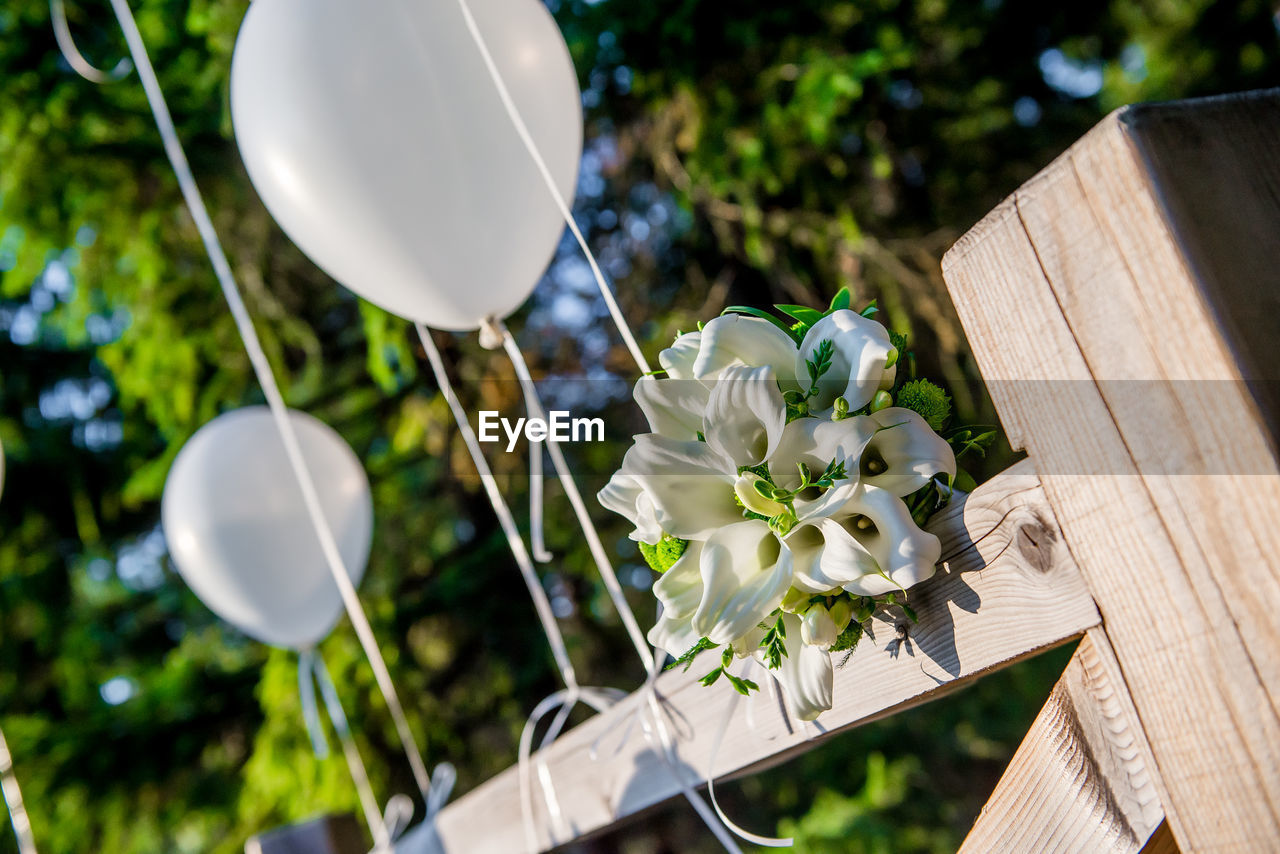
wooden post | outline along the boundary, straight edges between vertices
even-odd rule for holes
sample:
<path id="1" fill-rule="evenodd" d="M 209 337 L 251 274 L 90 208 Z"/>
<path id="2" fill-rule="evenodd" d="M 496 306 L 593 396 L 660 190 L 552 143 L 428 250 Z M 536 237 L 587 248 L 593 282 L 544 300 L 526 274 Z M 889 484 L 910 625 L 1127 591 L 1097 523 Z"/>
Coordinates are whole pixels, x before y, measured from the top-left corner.
<path id="1" fill-rule="evenodd" d="M 1280 364 L 1280 90 L 1181 103 L 1127 108 L 1114 113 L 965 235 L 943 260 L 945 278 L 1011 442 L 1030 452 L 1071 551 L 1092 591 L 1158 769 L 1157 783 L 1174 837 L 1183 851 L 1272 851 L 1280 836 L 1280 479 L 1275 452 L 1277 410 L 1274 380 Z"/>
<path id="2" fill-rule="evenodd" d="M 1165 818 L 1155 783 L 1154 764 L 1111 648 L 1101 628 L 1093 628 L 1085 636 L 962 846 L 960 854 L 986 854 L 990 852 L 1034 852 L 1038 854 L 1141 854 Z"/>

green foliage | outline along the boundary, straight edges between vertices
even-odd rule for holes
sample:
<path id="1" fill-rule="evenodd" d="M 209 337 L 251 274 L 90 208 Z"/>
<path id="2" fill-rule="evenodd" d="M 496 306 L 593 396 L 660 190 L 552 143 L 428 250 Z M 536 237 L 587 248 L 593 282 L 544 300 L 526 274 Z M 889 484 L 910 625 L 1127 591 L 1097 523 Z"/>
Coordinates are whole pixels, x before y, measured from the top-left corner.
<path id="1" fill-rule="evenodd" d="M 779 613 L 772 625 L 767 627 L 760 643 L 760 648 L 764 650 L 765 664 L 770 669 L 775 670 L 781 667 L 782 659 L 789 655 L 785 645 L 786 629 L 782 614 Z"/>
<path id="2" fill-rule="evenodd" d="M 851 620 L 848 626 L 841 632 L 836 641 L 830 649 L 830 653 L 839 653 L 853 650 L 864 633 L 861 623 Z"/>
<path id="3" fill-rule="evenodd" d="M 643 542 L 638 543 L 639 550 L 648 565 L 656 572 L 664 573 L 672 567 L 683 554 L 687 547 L 688 541 L 665 534 L 657 544 L 651 544 Z"/>
<path id="4" fill-rule="evenodd" d="M 702 652 L 719 647 L 719 644 L 713 643 L 708 638 L 704 637 L 698 640 L 695 645 L 667 665 L 666 669 L 672 669 L 679 666 L 683 666 L 683 670 L 687 672 L 692 663 Z"/>
<path id="5" fill-rule="evenodd" d="M 896 392 L 896 405 L 915 412 L 921 416 L 933 430 L 938 431 L 943 429 L 951 415 L 951 399 L 942 388 L 925 379 L 916 379 L 903 384 Z"/>

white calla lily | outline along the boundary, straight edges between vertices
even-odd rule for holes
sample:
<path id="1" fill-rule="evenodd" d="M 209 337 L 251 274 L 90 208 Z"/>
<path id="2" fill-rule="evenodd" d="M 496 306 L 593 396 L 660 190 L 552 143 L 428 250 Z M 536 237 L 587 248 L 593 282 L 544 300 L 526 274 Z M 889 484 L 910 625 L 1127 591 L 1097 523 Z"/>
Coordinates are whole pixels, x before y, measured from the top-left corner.
<path id="1" fill-rule="evenodd" d="M 709 381 L 718 379 L 727 368 L 738 366 L 755 367 L 770 366 L 785 389 L 796 387 L 796 343 L 788 334 L 764 319 L 737 314 L 731 314 L 715 318 L 702 326 L 698 354 L 693 366 L 693 374 L 698 380 Z"/>
<path id="2" fill-rule="evenodd" d="M 821 594 L 878 572 L 879 566 L 875 558 L 850 532 L 840 521 L 829 517 L 818 517 L 798 524 L 787 536 L 786 541 L 793 557 L 793 584 L 799 590 L 813 594 Z"/>
<path id="3" fill-rule="evenodd" d="M 702 600 L 704 587 L 700 569 L 700 558 L 702 550 L 702 542 L 690 541 L 678 560 L 654 582 L 653 591 L 663 606 L 665 616 L 674 619 L 688 619 L 695 613 Z"/>
<path id="4" fill-rule="evenodd" d="M 738 476 L 733 463 L 704 442 L 675 440 L 653 434 L 641 434 L 625 455 L 622 469 L 641 485 L 653 504 L 657 521 L 662 530 L 675 537 L 688 540 L 705 540 L 721 528 L 742 520 L 741 510 L 734 500 L 733 486 Z"/>
<path id="5" fill-rule="evenodd" d="M 655 544 L 661 540 L 663 532 L 657 520 L 656 511 L 652 499 L 638 480 L 623 470 L 618 470 L 598 493 L 597 497 L 602 506 L 628 519 L 636 529 L 629 535 L 631 539 L 646 543 Z"/>
<path id="6" fill-rule="evenodd" d="M 862 485 L 836 517 L 843 527 L 875 560 L 877 571 L 873 574 L 865 574 L 842 585 L 844 589 L 854 594 L 874 596 L 908 588 L 932 576 L 941 553 L 941 546 L 937 537 L 918 527 L 902 499 L 883 489 L 868 485 Z"/>
<path id="7" fill-rule="evenodd" d="M 918 413 L 901 407 L 890 407 L 868 415 L 849 420 L 859 422 L 862 432 L 872 433 L 859 459 L 859 481 L 888 491 L 899 497 L 907 496 L 924 486 L 936 475 L 943 474 L 954 476 L 956 472 L 956 460 L 950 445 L 932 429 Z"/>
<path id="8" fill-rule="evenodd" d="M 867 404 L 886 381 L 891 383 L 895 369 L 885 367 L 893 348 L 884 325 L 844 308 L 826 316 L 813 325 L 805 335 L 795 359 L 795 372 L 802 383 L 808 382 L 807 362 L 815 360 L 819 346 L 826 340 L 832 344 L 831 365 L 818 380 L 817 395 L 810 399 L 810 409 L 815 412 L 829 409 L 837 397 L 844 397 L 850 410 L 857 410 Z"/>
<path id="9" fill-rule="evenodd" d="M 735 641 L 758 624 L 777 607 L 791 583 L 792 565 L 790 553 L 765 522 L 749 519 L 729 525 L 715 532 L 706 542 L 700 557 L 700 568 L 704 587 L 702 599 L 693 618 L 693 629 L 716 644 Z"/>
<path id="10" fill-rule="evenodd" d="M 812 721 L 833 705 L 834 669 L 830 653 L 824 649 L 803 643 L 800 618 L 792 614 L 783 614 L 786 635 L 785 642 L 787 653 L 782 659 L 779 669 L 769 671 L 781 684 L 792 712 L 797 719 L 804 721 Z M 765 665 L 764 651 L 759 650 L 754 653 L 758 661 Z"/>
<path id="11" fill-rule="evenodd" d="M 705 385 L 693 379 L 670 379 L 660 380 L 651 376 L 640 377 L 635 386 L 633 396 L 648 421 L 652 432 L 669 438 L 688 441 L 696 440 L 703 427 L 703 421 L 710 393 Z"/>
<path id="12" fill-rule="evenodd" d="M 736 366 L 725 369 L 710 393 L 705 416 L 705 435 L 707 444 L 738 466 L 755 466 L 769 458 L 777 446 L 786 424 L 786 409 L 773 369 L 769 367 L 751 368 Z"/>
<path id="13" fill-rule="evenodd" d="M 691 332 L 679 335 L 671 347 L 662 350 L 659 354 L 659 363 L 669 379 L 686 380 L 695 379 L 694 364 L 700 349 L 702 336 L 701 332 Z"/>

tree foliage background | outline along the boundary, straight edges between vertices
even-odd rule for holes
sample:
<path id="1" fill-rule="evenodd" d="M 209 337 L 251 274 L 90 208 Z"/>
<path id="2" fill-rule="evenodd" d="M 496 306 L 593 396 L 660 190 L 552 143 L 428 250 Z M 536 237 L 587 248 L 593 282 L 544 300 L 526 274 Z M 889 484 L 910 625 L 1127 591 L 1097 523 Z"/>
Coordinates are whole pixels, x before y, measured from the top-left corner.
<path id="1" fill-rule="evenodd" d="M 316 761 L 302 730 L 292 656 L 257 645 L 212 617 L 172 570 L 157 523 L 164 476 L 183 441 L 217 413 L 262 399 L 166 161 L 136 76 L 102 88 L 80 80 L 57 54 L 43 0 L 8 0 L 0 11 L 0 434 L 8 464 L 0 515 L 0 713 L 43 852 L 238 852 L 249 834 L 325 811 L 356 809 L 342 760 Z M 580 73 L 589 132 L 576 208 L 651 359 L 674 335 L 732 303 L 824 303 L 845 284 L 912 340 L 919 372 L 948 380 L 963 420 L 994 420 L 938 272 L 940 254 L 962 231 L 1115 106 L 1252 88 L 1280 83 L 1276 10 L 1262 0 L 1091 0 L 1059 5 L 1008 0 L 801 0 L 726 4 L 703 0 L 551 0 Z M 234 146 L 227 106 L 228 63 L 247 0 L 143 0 L 133 4 L 189 155 L 290 404 L 314 413 L 343 433 L 369 469 L 378 524 L 363 597 L 430 761 L 453 760 L 465 791 L 511 763 L 523 717 L 556 683 L 535 619 L 437 391 L 423 374 L 405 325 L 329 282 L 276 229 L 251 189 Z M 955 849 L 1066 659 L 1063 651 L 1002 672 L 956 696 L 844 736 L 825 749 L 729 788 L 731 809 L 758 829 L 795 833 L 802 851 L 941 852 Z M 631 368 L 574 247 L 565 242 L 527 308 L 513 321 L 547 390 L 582 414 L 602 414 L 619 440 L 636 427 Z M 546 577 L 585 682 L 633 689 L 642 679 L 557 488 L 550 487 Z M 346 621 L 324 645 L 382 797 L 414 786 Z M 516 410 L 510 366 L 465 336 L 438 336 L 473 408 Z M 581 850 L 713 850 L 710 838 L 680 805 Z M 124 48 L 105 4 L 74 4 L 69 14 L 84 53 L 106 67 Z M 650 578 L 616 519 L 597 513 L 643 616 Z M 596 490 L 618 462 L 618 444 L 572 448 L 584 489 Z M 517 505 L 526 488 L 521 455 L 494 455 Z"/>

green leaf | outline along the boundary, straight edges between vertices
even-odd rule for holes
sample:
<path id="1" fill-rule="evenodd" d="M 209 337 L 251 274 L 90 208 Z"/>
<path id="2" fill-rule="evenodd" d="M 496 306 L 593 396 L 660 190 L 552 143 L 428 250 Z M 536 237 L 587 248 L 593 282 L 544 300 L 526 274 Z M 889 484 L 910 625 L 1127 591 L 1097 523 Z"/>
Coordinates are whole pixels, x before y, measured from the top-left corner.
<path id="1" fill-rule="evenodd" d="M 795 320 L 810 327 L 823 318 L 823 312 L 804 306 L 787 304 L 775 305 L 777 310 L 789 316 Z"/>
<path id="2" fill-rule="evenodd" d="M 703 652 L 720 646 L 712 642 L 707 637 L 701 637 L 695 645 L 672 662 L 665 667 L 667 671 L 683 664 L 683 670 L 687 672 L 695 658 Z"/>
<path id="3" fill-rule="evenodd" d="M 745 314 L 767 320 L 787 334 L 797 345 L 801 339 L 786 322 L 774 315 L 759 309 L 747 306 L 730 306 L 722 311 L 721 316 L 733 313 Z"/>
<path id="4" fill-rule="evenodd" d="M 828 314 L 832 313 L 836 311 L 849 309 L 852 295 L 849 288 L 846 286 L 840 289 L 833 298 L 828 309 Z"/>
<path id="5" fill-rule="evenodd" d="M 869 318 L 879 311 L 878 306 L 878 300 L 873 300 L 859 312 L 864 318 Z"/>
<path id="6" fill-rule="evenodd" d="M 704 686 L 709 686 L 715 683 L 724 672 L 723 667 L 717 667 L 699 679 L 700 684 Z"/>

